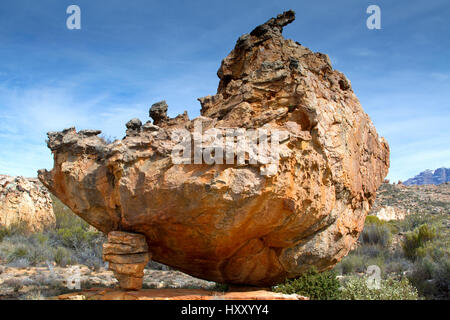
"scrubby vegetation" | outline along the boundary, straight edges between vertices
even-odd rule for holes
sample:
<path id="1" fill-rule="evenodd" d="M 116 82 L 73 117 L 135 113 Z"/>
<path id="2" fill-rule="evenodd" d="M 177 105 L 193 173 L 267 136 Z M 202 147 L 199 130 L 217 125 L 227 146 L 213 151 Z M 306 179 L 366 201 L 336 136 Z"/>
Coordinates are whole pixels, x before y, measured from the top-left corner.
<path id="1" fill-rule="evenodd" d="M 418 300 L 419 296 L 416 288 L 410 284 L 407 278 L 403 278 L 400 280 L 392 279 L 394 278 L 382 279 L 380 282 L 379 288 L 372 288 L 368 286 L 368 282 L 366 277 L 351 276 L 350 278 L 346 279 L 341 289 L 341 299 L 346 300 Z"/>
<path id="2" fill-rule="evenodd" d="M 331 271 L 320 273 L 318 273 L 314 268 L 300 277 L 295 279 L 286 280 L 285 283 L 279 285 L 273 288 L 274 292 L 279 292 L 287 294 L 297 294 L 305 296 L 315 300 L 335 300 L 340 298 L 340 283 L 336 276 L 335 272 Z"/>
<path id="3" fill-rule="evenodd" d="M 102 233 L 94 229 L 84 221 L 78 217 L 56 198 L 53 198 L 53 208 L 56 218 L 56 227 L 54 229 L 32 234 L 28 234 L 25 227 L 20 225 L 13 225 L 8 228 L 0 227 L 0 258 L 2 262 L 12 266 L 24 267 L 33 266 L 55 262 L 58 266 L 65 266 L 75 264 L 82 264 L 92 268 L 97 269 L 103 265 L 101 254 L 101 245 L 104 241 L 104 237 Z"/>
<path id="4" fill-rule="evenodd" d="M 412 286 L 417 289 L 419 296 L 428 299 L 449 299 L 450 262 L 449 255 L 450 242 L 449 221 L 446 214 L 422 214 L 408 215 L 405 220 L 385 222 L 380 220 L 373 216 L 367 216 L 365 227 L 359 239 L 359 244 L 356 249 L 351 252 L 334 269 L 341 275 L 354 279 L 346 284 L 352 288 L 358 287 L 362 296 L 367 297 L 381 298 L 381 293 L 373 292 L 363 286 L 363 280 L 354 280 L 363 277 L 369 265 L 377 265 L 381 271 L 382 283 L 391 286 L 391 290 L 398 291 L 400 287 L 406 288 Z M 352 297 L 348 290 L 344 290 L 346 298 Z M 396 280 L 400 281 L 397 288 L 392 287 Z M 404 284 L 407 280 L 409 285 Z M 404 295 L 412 297 L 415 295 Z"/>
<path id="5" fill-rule="evenodd" d="M 274 287 L 275 291 L 289 294 L 296 293 L 315 299 L 376 300 L 388 300 L 449 299 L 450 275 L 450 261 L 449 257 L 450 243 L 449 221 L 448 214 L 426 214 L 420 213 L 407 216 L 405 220 L 399 221 L 382 221 L 374 216 L 368 216 L 356 248 L 352 251 L 331 271 L 320 273 L 313 271 Z M 376 265 L 380 271 L 380 280 L 377 287 L 370 287 L 367 276 L 368 267 Z"/>
<path id="6" fill-rule="evenodd" d="M 381 280 L 377 287 L 370 287 L 368 277 L 355 275 L 338 280 L 337 274 L 333 271 L 318 273 L 313 270 L 296 279 L 287 280 L 286 282 L 273 288 L 274 291 L 289 294 L 295 293 L 309 297 L 314 300 L 409 300 L 415 300 L 420 299 L 416 288 L 412 286 L 406 277 L 399 279 L 390 278 Z"/>

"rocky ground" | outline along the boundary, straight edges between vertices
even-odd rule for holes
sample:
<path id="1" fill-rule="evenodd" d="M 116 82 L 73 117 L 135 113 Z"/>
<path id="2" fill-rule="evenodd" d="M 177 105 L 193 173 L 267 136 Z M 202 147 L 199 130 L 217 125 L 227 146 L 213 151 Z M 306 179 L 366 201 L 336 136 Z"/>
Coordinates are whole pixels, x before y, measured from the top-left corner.
<path id="1" fill-rule="evenodd" d="M 114 276 L 112 271 L 102 268 L 96 271 L 82 265 L 78 265 L 66 267 L 61 267 L 50 265 L 45 266 L 21 268 L 4 266 L 0 266 L 0 300 L 4 300 L 9 299 L 14 300 L 18 299 L 35 300 L 47 299 L 59 295 L 67 293 L 90 289 L 94 287 L 107 288 L 113 288 L 117 287 L 118 283 Z M 161 289 L 166 288 L 201 289 L 211 290 L 216 287 L 216 283 L 195 278 L 178 271 L 168 270 L 154 270 L 146 269 L 144 272 L 144 289 L 155 288 Z"/>

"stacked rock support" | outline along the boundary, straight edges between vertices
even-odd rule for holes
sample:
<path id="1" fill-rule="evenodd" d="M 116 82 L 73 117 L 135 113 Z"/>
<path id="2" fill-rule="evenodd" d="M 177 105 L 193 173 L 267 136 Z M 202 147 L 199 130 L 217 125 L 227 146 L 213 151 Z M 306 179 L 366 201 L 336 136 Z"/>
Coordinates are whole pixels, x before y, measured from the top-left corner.
<path id="1" fill-rule="evenodd" d="M 120 288 L 126 290 L 138 290 L 142 288 L 144 272 L 144 268 L 151 258 L 146 241 L 145 236 L 140 234 L 118 231 L 113 231 L 108 233 L 108 241 L 103 246 L 103 259 L 109 263 L 109 269 L 113 271 L 115 276 L 119 283 Z"/>

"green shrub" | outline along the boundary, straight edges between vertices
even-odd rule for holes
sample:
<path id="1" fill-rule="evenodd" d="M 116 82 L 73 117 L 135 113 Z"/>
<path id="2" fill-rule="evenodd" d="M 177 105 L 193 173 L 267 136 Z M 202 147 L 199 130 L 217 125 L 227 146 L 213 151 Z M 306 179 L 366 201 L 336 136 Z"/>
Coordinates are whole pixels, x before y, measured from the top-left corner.
<path id="1" fill-rule="evenodd" d="M 404 240 L 402 244 L 403 251 L 406 257 L 412 260 L 416 260 L 417 257 L 420 256 L 421 251 L 419 249 L 423 248 L 427 242 L 433 240 L 436 236 L 436 231 L 433 227 L 429 227 L 428 225 L 424 224 L 412 231 L 407 233 Z"/>
<path id="2" fill-rule="evenodd" d="M 29 233 L 27 225 L 21 224 L 12 225 L 8 228 L 0 227 L 0 260 L 5 261 L 11 266 L 22 267 L 32 265 L 36 265 L 50 261 L 54 261 L 59 265 L 64 266 L 72 264 L 83 264 L 89 267 L 96 269 L 104 265 L 102 258 L 102 244 L 105 240 L 105 236 L 91 227 L 90 225 L 76 215 L 66 206 L 52 195 L 53 203 L 53 208 L 56 218 L 56 228 L 37 233 Z"/>
<path id="3" fill-rule="evenodd" d="M 63 229 L 55 231 L 51 230 L 44 233 L 38 233 L 27 236 L 19 235 L 12 235 L 4 238 L 0 245 L 0 259 L 5 261 L 12 266 L 37 265 L 49 261 L 54 261 L 59 265 L 64 266 L 72 264 L 83 264 L 97 269 L 103 265 L 102 256 L 102 244 L 105 240 L 102 233 L 93 231 L 86 231 L 79 228 L 74 229 Z"/>
<path id="4" fill-rule="evenodd" d="M 88 229 L 89 225 L 83 220 L 74 213 L 57 198 L 52 195 L 53 211 L 55 215 L 56 221 L 56 229 L 66 228 L 70 229 L 80 227 L 84 229 Z"/>
<path id="5" fill-rule="evenodd" d="M 349 275 L 356 272 L 360 273 L 365 271 L 369 265 L 376 265 L 380 267 L 383 275 L 406 275 L 410 283 L 416 288 L 420 295 L 428 299 L 450 299 L 449 289 L 450 285 L 450 238 L 449 219 L 447 215 L 421 213 L 421 214 L 408 215 L 404 221 L 382 221 L 373 216 L 368 216 L 357 248 L 349 253 L 335 268 L 342 274 Z M 385 246 L 388 231 L 380 231 L 385 227 L 393 231 L 394 230 L 405 232 L 404 240 L 393 248 Z"/>
<path id="6" fill-rule="evenodd" d="M 420 299 L 417 290 L 409 282 L 405 277 L 400 280 L 396 280 L 391 278 L 385 280 L 381 279 L 379 288 L 370 288 L 367 284 L 367 277 L 361 277 L 353 276 L 346 280 L 341 290 L 341 298 L 345 300 L 415 300 Z"/>
<path id="7" fill-rule="evenodd" d="M 222 283 L 216 283 L 214 287 L 212 289 L 213 291 L 222 292 L 226 292 L 230 289 L 229 288 L 228 284 Z"/>
<path id="8" fill-rule="evenodd" d="M 62 247 L 59 247 L 55 250 L 54 255 L 54 260 L 56 264 L 64 267 L 64 266 L 72 264 L 72 255 L 71 251 L 66 248 Z"/>
<path id="9" fill-rule="evenodd" d="M 365 225 L 371 224 L 382 225 L 384 224 L 384 221 L 381 220 L 376 216 L 371 215 L 367 215 L 365 221 Z"/>
<path id="10" fill-rule="evenodd" d="M 26 260 L 29 264 L 34 265 L 52 259 L 52 247 L 47 242 L 42 234 L 36 234 L 28 236 L 19 235 L 15 234 L 6 238 L 0 243 L 0 257 L 7 261 L 8 264 L 18 265 L 23 264 L 18 262 Z"/>
<path id="11" fill-rule="evenodd" d="M 49 236 L 47 234 L 43 233 L 38 233 L 35 235 L 37 242 L 41 245 L 45 245 L 49 240 Z"/>
<path id="12" fill-rule="evenodd" d="M 340 295 L 339 289 L 340 285 L 339 281 L 336 277 L 336 273 L 334 271 L 330 271 L 319 273 L 314 269 L 313 269 L 298 278 L 284 281 L 286 282 L 273 288 L 274 292 L 279 292 L 287 294 L 297 294 L 309 297 L 310 299 L 319 300 L 332 300 L 339 299 Z"/>
<path id="13" fill-rule="evenodd" d="M 28 254 L 28 251 L 26 247 L 22 246 L 21 246 L 19 247 L 18 247 L 10 254 L 8 258 L 8 262 L 11 262 L 17 259 L 19 259 L 26 258 Z"/>
<path id="14" fill-rule="evenodd" d="M 420 294 L 424 296 L 428 299 L 450 299 L 449 289 L 450 287 L 450 261 L 447 256 L 440 259 L 434 259 L 428 255 L 427 256 L 414 262 L 412 270 L 408 277 L 412 284 L 419 290 Z"/>
<path id="15" fill-rule="evenodd" d="M 387 221 L 381 220 L 377 217 L 372 215 L 368 215 L 365 220 L 365 226 L 371 225 L 382 226 L 383 226 L 389 229 L 392 234 L 395 234 L 399 232 L 399 228 L 397 224 L 397 221 L 393 220 L 391 221 Z"/>
<path id="16" fill-rule="evenodd" d="M 60 239 L 64 245 L 64 246 L 75 249 L 87 244 L 91 243 L 98 234 L 98 232 L 94 231 L 87 230 L 80 226 L 69 228 L 62 228 L 57 230 L 57 234 Z"/>
<path id="17" fill-rule="evenodd" d="M 0 243 L 5 237 L 9 237 L 15 235 L 28 235 L 29 233 L 28 225 L 25 223 L 21 222 L 19 223 L 15 223 L 7 227 L 1 226 L 0 227 Z"/>
<path id="18" fill-rule="evenodd" d="M 412 231 L 417 228 L 421 225 L 428 223 L 430 219 L 429 215 L 419 214 L 414 214 L 410 215 L 407 215 L 405 219 L 400 221 L 396 222 L 400 230 L 404 232 Z"/>
<path id="19" fill-rule="evenodd" d="M 8 229 L 6 227 L 2 226 L 0 226 L 0 242 L 2 241 L 4 237 L 8 236 Z"/>
<path id="20" fill-rule="evenodd" d="M 385 266 L 384 268 L 386 274 L 390 274 L 393 273 L 398 274 L 402 274 L 406 271 L 407 271 L 411 270 L 412 266 L 412 262 L 404 256 L 403 252 L 401 248 L 396 248 L 395 250 L 390 252 L 390 254 L 386 257 L 384 262 Z"/>
<path id="21" fill-rule="evenodd" d="M 353 254 L 351 253 L 345 257 L 336 267 L 336 269 L 340 271 L 341 274 L 350 274 L 356 272 L 364 272 L 366 268 L 365 258 L 364 257 L 357 254 Z"/>
<path id="22" fill-rule="evenodd" d="M 364 244 L 387 246 L 390 244 L 391 236 L 391 232 L 388 226 L 377 224 L 367 224 L 363 230 L 360 236 L 360 241 Z"/>

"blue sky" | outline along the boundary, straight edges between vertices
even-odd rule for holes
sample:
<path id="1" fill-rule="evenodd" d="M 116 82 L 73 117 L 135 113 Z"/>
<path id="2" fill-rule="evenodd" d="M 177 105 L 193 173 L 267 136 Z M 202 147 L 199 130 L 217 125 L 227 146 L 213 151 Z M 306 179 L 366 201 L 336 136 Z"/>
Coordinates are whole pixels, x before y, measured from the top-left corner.
<path id="1" fill-rule="evenodd" d="M 391 148 L 391 169 L 388 177 L 392 180 L 406 179 L 424 170 L 450 165 L 450 4 L 448 0 L 419 1 L 415 0 L 379 1 L 344 0 L 288 1 L 202 1 L 38 0 L 1 0 L 0 5 L 0 174 L 35 176 L 37 169 L 53 167 L 52 155 L 45 145 L 46 133 L 74 126 L 78 129 L 101 129 L 106 136 L 123 138 L 127 120 L 136 117 L 147 122 L 149 106 L 163 98 L 169 103 L 169 115 L 174 116 L 187 109 L 191 118 L 199 115 L 200 106 L 196 99 L 216 92 L 218 81 L 216 73 L 221 61 L 233 47 L 237 38 L 278 13 L 288 9 L 296 10 L 297 21 L 285 28 L 284 35 L 316 51 L 329 54 L 334 67 L 347 75 L 365 111 L 372 119 L 379 133 L 387 139 Z M 381 30 L 368 30 L 366 26 L 366 9 L 371 3 L 381 7 Z M 66 29 L 66 8 L 72 4 L 80 5 L 82 30 Z"/>

